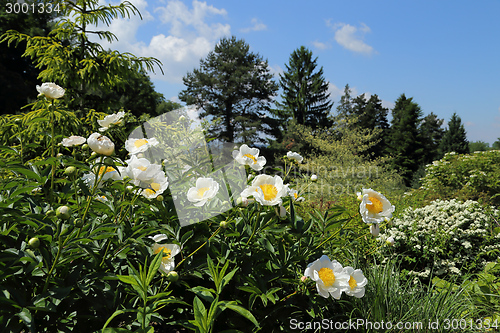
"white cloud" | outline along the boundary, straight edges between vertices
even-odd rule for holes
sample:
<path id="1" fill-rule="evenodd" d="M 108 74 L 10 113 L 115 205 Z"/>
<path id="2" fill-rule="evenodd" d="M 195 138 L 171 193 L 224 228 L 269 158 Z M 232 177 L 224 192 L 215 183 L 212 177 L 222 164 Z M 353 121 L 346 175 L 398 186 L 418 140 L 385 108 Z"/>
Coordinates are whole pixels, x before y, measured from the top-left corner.
<path id="1" fill-rule="evenodd" d="M 471 127 L 475 126 L 475 123 L 470 121 L 466 121 L 468 122 L 465 122 L 465 126 L 467 127 Z"/>
<path id="2" fill-rule="evenodd" d="M 328 48 L 332 47 L 328 44 L 317 41 L 313 41 L 312 43 L 314 47 L 315 47 L 320 50 L 330 49 Z"/>
<path id="3" fill-rule="evenodd" d="M 244 28 L 240 30 L 241 32 L 246 33 L 254 31 L 260 31 L 267 30 L 267 25 L 266 25 L 257 18 L 253 18 L 251 21 L 252 25 L 251 27 Z"/>
<path id="4" fill-rule="evenodd" d="M 339 88 L 334 84 L 330 82 L 328 84 L 328 93 L 330 94 L 330 98 L 334 100 L 340 100 L 340 99 L 344 92 L 344 89 L 341 89 Z"/>
<path id="5" fill-rule="evenodd" d="M 180 0 L 168 0 L 165 5 L 147 9 L 148 3 L 144 0 L 130 0 L 139 10 L 143 18 L 142 22 L 138 15 L 133 16 L 129 19 L 114 19 L 108 29 L 117 36 L 118 41 L 111 44 L 104 42 L 99 42 L 106 48 L 111 48 L 123 52 L 130 52 L 137 56 L 146 57 L 155 57 L 162 62 L 165 75 L 156 75 L 151 79 L 166 81 L 172 83 L 182 83 L 182 77 L 195 68 L 199 66 L 199 61 L 207 55 L 221 38 L 231 35 L 231 28 L 229 24 L 219 22 L 227 16 L 227 10 L 217 8 L 204 2 L 193 0 L 190 7 Z M 155 20 L 161 30 L 169 32 L 155 34 L 147 41 L 137 41 L 136 36 L 141 26 Z"/>
<path id="6" fill-rule="evenodd" d="M 334 38 L 337 43 L 343 47 L 351 51 L 368 55 L 374 53 L 374 49 L 363 41 L 364 35 L 372 31 L 370 29 L 366 24 L 362 23 L 360 27 L 351 26 L 351 25 L 343 23 L 339 23 L 332 26 L 335 32 Z M 331 25 L 328 21 L 326 25 Z"/>

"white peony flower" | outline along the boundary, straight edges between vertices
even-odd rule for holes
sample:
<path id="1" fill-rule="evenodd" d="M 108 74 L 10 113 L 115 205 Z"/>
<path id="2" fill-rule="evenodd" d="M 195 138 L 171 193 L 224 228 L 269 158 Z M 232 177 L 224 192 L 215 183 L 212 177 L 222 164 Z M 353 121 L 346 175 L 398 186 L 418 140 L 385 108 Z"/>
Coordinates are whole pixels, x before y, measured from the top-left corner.
<path id="1" fill-rule="evenodd" d="M 139 186 L 144 188 L 141 193 L 143 196 L 149 199 L 153 199 L 156 198 L 164 192 L 168 187 L 169 183 L 165 173 L 162 171 L 155 174 L 153 178 L 148 182 L 141 182 Z"/>
<path id="2" fill-rule="evenodd" d="M 395 208 L 382 194 L 371 189 L 363 189 L 362 194 L 362 199 L 360 205 L 360 213 L 362 218 L 365 223 L 381 223 L 385 221 L 385 218 L 391 218 Z"/>
<path id="3" fill-rule="evenodd" d="M 318 293 L 323 297 L 327 298 L 331 296 L 336 299 L 340 299 L 342 292 L 350 289 L 349 282 L 350 277 L 344 270 L 341 264 L 336 261 L 330 261 L 329 256 L 324 255 L 312 263 L 309 264 L 304 273 L 304 276 L 308 277 L 315 281 Z"/>
<path id="4" fill-rule="evenodd" d="M 293 200 L 299 202 L 299 201 L 303 201 L 306 199 L 303 197 L 299 197 L 298 195 L 298 191 L 294 189 L 289 189 L 288 194 L 289 196 L 293 198 Z"/>
<path id="5" fill-rule="evenodd" d="M 102 187 L 103 183 L 109 179 L 116 180 L 121 180 L 123 175 L 122 175 L 117 171 L 116 167 L 108 166 L 102 166 L 102 164 L 99 168 L 96 166 L 92 168 L 95 171 L 90 173 L 82 175 L 82 179 L 86 185 L 90 188 L 94 186 L 96 182 L 96 177 L 95 173 L 97 173 L 99 181 L 98 188 Z"/>
<path id="6" fill-rule="evenodd" d="M 126 140 L 125 145 L 126 150 L 131 154 L 136 154 L 144 152 L 149 148 L 151 147 L 159 144 L 158 140 L 155 138 L 151 138 L 147 139 L 143 138 L 141 139 L 130 139 Z"/>
<path id="7" fill-rule="evenodd" d="M 110 156 L 114 151 L 114 143 L 107 137 L 98 133 L 92 133 L 87 140 L 87 142 L 88 146 L 95 152 L 103 155 Z"/>
<path id="8" fill-rule="evenodd" d="M 187 197 L 189 201 L 194 203 L 194 205 L 198 207 L 202 206 L 209 200 L 215 197 L 219 189 L 219 185 L 216 181 L 211 178 L 198 178 L 196 181 L 196 186 L 189 189 L 187 193 Z"/>
<path id="9" fill-rule="evenodd" d="M 241 193 L 241 197 L 247 198 L 253 196 L 256 201 L 263 205 L 267 205 L 272 206 L 282 204 L 282 200 L 281 198 L 287 194 L 287 187 L 283 185 L 283 181 L 280 176 L 258 175 L 252 180 L 252 185 L 248 187 Z"/>
<path id="10" fill-rule="evenodd" d="M 300 163 L 303 161 L 303 157 L 300 154 L 290 151 L 288 152 L 287 153 L 287 158 L 294 160 L 299 163 Z"/>
<path id="11" fill-rule="evenodd" d="M 245 143 L 237 150 L 233 151 L 233 158 L 240 164 L 245 165 L 249 165 L 253 170 L 257 171 L 262 170 L 266 163 L 266 159 L 262 156 L 258 156 L 260 152 L 258 148 L 249 148 Z"/>
<path id="12" fill-rule="evenodd" d="M 127 166 L 125 170 L 126 175 L 130 177 L 134 182 L 137 186 L 142 181 L 147 182 L 154 178 L 157 173 L 163 172 L 160 165 L 150 163 L 149 159 L 143 158 L 139 158 L 134 154 L 130 159 L 126 160 Z"/>
<path id="13" fill-rule="evenodd" d="M 175 263 L 174 256 L 180 253 L 180 246 L 176 244 L 160 244 L 159 242 L 169 239 L 165 234 L 158 234 L 150 238 L 152 238 L 155 242 L 152 248 L 155 255 L 162 251 L 163 257 L 159 270 L 167 274 L 175 268 Z"/>
<path id="14" fill-rule="evenodd" d="M 65 92 L 65 90 L 56 84 L 51 82 L 47 82 L 49 83 L 43 83 L 42 86 L 36 86 L 36 88 L 39 93 L 39 95 L 43 95 L 47 98 L 53 99 L 57 99 L 63 97 Z"/>
<path id="15" fill-rule="evenodd" d="M 344 273 L 348 275 L 349 277 L 348 283 L 349 287 L 345 292 L 347 295 L 356 297 L 357 298 L 362 298 L 365 293 L 365 287 L 368 282 L 363 273 L 360 269 L 355 269 L 348 266 L 344 268 Z"/>
<path id="16" fill-rule="evenodd" d="M 67 138 L 63 138 L 62 142 L 61 143 L 63 146 L 68 147 L 79 145 L 80 145 L 86 142 L 86 138 L 79 136 L 71 136 Z"/>
<path id="17" fill-rule="evenodd" d="M 125 114 L 125 112 L 121 111 L 120 112 L 105 116 L 106 117 L 102 120 L 97 120 L 98 124 L 102 127 L 98 130 L 102 132 L 106 130 L 112 125 L 117 125 L 121 123 L 123 118 Z"/>

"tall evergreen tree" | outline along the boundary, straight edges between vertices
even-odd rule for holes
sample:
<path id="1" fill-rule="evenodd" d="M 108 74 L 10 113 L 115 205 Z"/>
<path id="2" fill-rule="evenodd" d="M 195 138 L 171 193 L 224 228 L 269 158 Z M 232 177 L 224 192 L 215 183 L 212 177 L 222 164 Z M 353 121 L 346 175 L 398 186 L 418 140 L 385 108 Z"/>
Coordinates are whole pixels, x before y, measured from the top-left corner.
<path id="1" fill-rule="evenodd" d="M 432 112 L 424 117 L 422 123 L 420 127 L 420 131 L 422 136 L 422 141 L 424 148 L 424 158 L 423 163 L 427 164 L 442 157 L 439 148 L 442 138 L 444 134 L 444 130 L 442 127 L 444 120 L 439 118 Z"/>
<path id="2" fill-rule="evenodd" d="M 293 118 L 297 124 L 309 126 L 314 129 L 329 126 L 331 123 L 329 116 L 333 103 L 329 98 L 328 87 L 328 83 L 323 76 L 323 67 L 317 68 L 317 58 L 312 58 L 312 51 L 302 46 L 290 54 L 289 62 L 286 66 L 286 71 L 280 77 L 280 85 L 283 90 L 281 103 L 277 103 L 278 109 L 275 113 L 281 120 L 286 121 Z"/>
<path id="3" fill-rule="evenodd" d="M 223 121 L 213 121 L 208 131 L 212 136 L 227 142 L 233 142 L 237 141 L 247 143 L 266 142 L 266 138 L 261 134 L 274 135 L 277 121 L 266 115 L 270 108 L 270 104 L 278 89 L 278 85 L 273 81 L 267 61 L 258 54 L 249 51 L 249 46 L 244 40 L 233 38 L 222 38 L 206 58 L 201 60 L 199 69 L 195 69 L 183 78 L 186 89 L 180 93 L 179 98 L 189 104 L 195 104 L 203 110 L 201 114 L 202 117 L 212 117 Z"/>
<path id="4" fill-rule="evenodd" d="M 469 153 L 468 142 L 465 129 L 460 117 L 455 113 L 454 113 L 451 118 L 447 129 L 444 134 L 441 143 L 440 149 L 442 154 L 449 152 L 455 152 L 460 154 L 464 154 Z"/>
<path id="5" fill-rule="evenodd" d="M 347 83 L 344 89 L 344 93 L 341 97 L 339 104 L 336 109 L 337 111 L 337 116 L 342 117 L 347 117 L 351 115 L 353 111 L 353 103 L 351 95 L 352 95 L 352 91 L 349 86 Z"/>
<path id="6" fill-rule="evenodd" d="M 419 130 L 419 126 L 422 120 L 422 112 L 420 106 L 414 102 L 412 98 L 407 98 L 403 93 L 397 100 L 392 111 L 392 117 L 388 140 L 388 152 L 394 157 L 393 161 L 393 165 L 399 172 L 403 178 L 407 186 L 410 186 L 414 174 L 422 163 L 424 154 L 422 138 Z"/>

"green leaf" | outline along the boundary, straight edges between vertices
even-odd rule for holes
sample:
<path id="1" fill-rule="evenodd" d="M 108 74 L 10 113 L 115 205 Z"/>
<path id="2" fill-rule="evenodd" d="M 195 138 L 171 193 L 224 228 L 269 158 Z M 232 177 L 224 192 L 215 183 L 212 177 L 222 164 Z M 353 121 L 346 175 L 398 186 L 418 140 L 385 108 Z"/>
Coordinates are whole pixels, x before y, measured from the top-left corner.
<path id="1" fill-rule="evenodd" d="M 200 328 L 200 332 L 205 333 L 203 332 L 208 332 L 207 313 L 206 309 L 202 302 L 199 298 L 195 296 L 193 303 L 193 308 L 195 320 L 195 325 L 199 327 Z"/>
<path id="2" fill-rule="evenodd" d="M 229 302 L 225 301 L 222 301 L 218 303 L 228 308 L 241 315 L 250 321 L 258 328 L 260 327 L 260 326 L 256 319 L 251 313 L 251 312 L 241 306 L 234 303 L 234 301 Z"/>
<path id="3" fill-rule="evenodd" d="M 123 282 L 132 285 L 139 285 L 135 278 L 131 276 L 123 275 L 117 275 L 118 279 Z"/>
<path id="4" fill-rule="evenodd" d="M 19 173 L 24 175 L 29 179 L 33 179 L 37 181 L 37 182 L 41 182 L 41 178 L 37 173 L 32 170 L 25 167 L 21 165 L 16 165 L 10 164 L 6 166 L 8 167 L 8 169 L 16 173 Z"/>
<path id="5" fill-rule="evenodd" d="M 125 310 L 116 310 L 108 319 L 105 323 L 101 332 L 109 332 L 104 330 L 105 328 L 106 330 L 107 325 L 117 316 L 124 313 L 131 312 L 137 312 L 137 310 L 133 309 L 129 309 Z M 108 331 L 111 332 L 116 332 L 114 331 Z M 129 332 L 128 330 L 127 332 Z"/>
<path id="6" fill-rule="evenodd" d="M 163 256 L 163 252 L 161 251 L 157 253 L 151 264 L 150 264 L 145 283 L 148 287 L 155 275 L 159 269 L 162 261 Z"/>

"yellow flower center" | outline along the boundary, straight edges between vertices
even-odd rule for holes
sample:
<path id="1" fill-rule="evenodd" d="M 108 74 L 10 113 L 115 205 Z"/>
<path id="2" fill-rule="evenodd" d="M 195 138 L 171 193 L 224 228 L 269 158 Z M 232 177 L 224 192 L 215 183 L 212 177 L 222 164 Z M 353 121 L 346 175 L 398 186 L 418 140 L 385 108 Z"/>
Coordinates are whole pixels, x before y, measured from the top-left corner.
<path id="1" fill-rule="evenodd" d="M 142 171 L 146 171 L 147 169 L 147 168 L 143 166 L 139 166 L 136 168 Z"/>
<path id="2" fill-rule="evenodd" d="M 149 186 L 149 188 L 145 189 L 145 191 L 148 195 L 152 195 L 156 193 L 160 188 L 161 187 L 159 183 L 151 183 Z"/>
<path id="3" fill-rule="evenodd" d="M 254 164 L 257 163 L 257 160 L 253 155 L 249 154 L 244 154 L 244 156 L 249 158 L 252 159 Z"/>
<path id="4" fill-rule="evenodd" d="M 354 280 L 353 276 L 350 276 L 350 278 L 348 282 L 351 289 L 355 289 L 353 288 L 357 287 L 357 283 L 355 279 Z"/>
<path id="5" fill-rule="evenodd" d="M 106 167 L 103 166 L 99 168 L 99 170 L 98 174 L 101 175 L 105 174 L 106 173 L 115 171 L 115 169 L 114 168 L 110 166 Z"/>
<path id="6" fill-rule="evenodd" d="M 272 200 L 275 198 L 276 198 L 278 192 L 277 188 L 273 185 L 269 184 L 264 184 L 259 186 L 261 189 L 264 195 L 264 199 L 267 201 Z"/>
<path id="7" fill-rule="evenodd" d="M 383 211 L 383 206 L 382 202 L 378 199 L 374 197 L 369 197 L 368 200 L 373 204 L 366 204 L 366 207 L 368 211 L 374 214 L 377 214 Z"/>
<path id="8" fill-rule="evenodd" d="M 318 274 L 320 278 L 325 286 L 325 287 L 329 287 L 333 285 L 335 281 L 335 276 L 332 269 L 324 267 L 319 270 Z"/>
<path id="9" fill-rule="evenodd" d="M 202 187 L 204 188 L 199 188 L 198 191 L 198 195 L 199 197 L 203 197 L 204 193 L 208 190 L 209 190 L 209 187 Z"/>
<path id="10" fill-rule="evenodd" d="M 298 193 L 293 193 L 295 199 L 299 198 L 298 197 Z"/>
<path id="11" fill-rule="evenodd" d="M 149 142 L 145 139 L 138 139 L 140 140 L 136 140 L 134 143 L 135 147 L 138 148 L 148 143 Z"/>
<path id="12" fill-rule="evenodd" d="M 154 252 L 155 255 L 159 253 L 159 252 L 163 252 L 163 259 L 170 259 L 171 257 L 171 250 L 168 249 L 162 246 L 162 247 L 157 248 Z"/>

